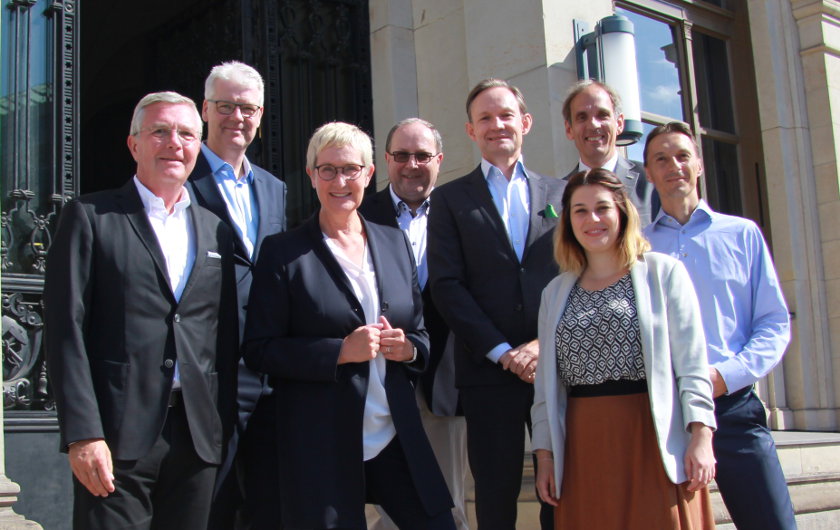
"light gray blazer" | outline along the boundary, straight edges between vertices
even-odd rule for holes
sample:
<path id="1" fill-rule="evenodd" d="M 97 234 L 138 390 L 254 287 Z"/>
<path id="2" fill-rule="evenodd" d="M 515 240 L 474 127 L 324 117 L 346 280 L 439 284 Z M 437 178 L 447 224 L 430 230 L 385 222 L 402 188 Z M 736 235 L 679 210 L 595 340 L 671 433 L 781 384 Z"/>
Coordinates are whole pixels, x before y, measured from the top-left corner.
<path id="1" fill-rule="evenodd" d="M 699 422 L 716 429 L 712 394 L 701 315 L 695 291 L 685 268 L 679 261 L 664 254 L 647 253 L 631 267 L 630 274 L 636 300 L 642 350 L 656 435 L 667 476 L 674 484 L 687 481 L 683 459 L 691 437 L 687 426 L 692 422 Z M 539 335 L 540 354 L 535 384 L 535 400 L 531 411 L 533 428 L 532 448 L 552 451 L 554 457 L 556 490 L 559 495 L 563 472 L 566 430 L 565 417 L 567 402 L 567 387 L 558 381 L 554 338 L 558 323 L 566 305 L 568 296 L 578 277 L 568 272 L 555 278 L 543 291 L 539 315 Z"/>

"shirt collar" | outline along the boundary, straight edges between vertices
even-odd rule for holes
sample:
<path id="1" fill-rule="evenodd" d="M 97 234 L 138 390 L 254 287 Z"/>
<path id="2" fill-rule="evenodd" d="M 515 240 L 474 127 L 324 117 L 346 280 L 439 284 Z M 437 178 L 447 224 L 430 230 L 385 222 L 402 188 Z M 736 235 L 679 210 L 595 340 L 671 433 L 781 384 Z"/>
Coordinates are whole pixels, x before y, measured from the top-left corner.
<path id="1" fill-rule="evenodd" d="M 148 215 L 153 215 L 158 217 L 169 215 L 163 199 L 153 194 L 139 179 L 135 174 L 134 180 L 137 190 L 144 208 Z M 183 211 L 191 205 L 190 197 L 185 188 L 182 187 L 180 196 L 173 209 L 173 214 L 177 214 Z"/>
<path id="2" fill-rule="evenodd" d="M 686 225 L 706 219 L 713 221 L 718 214 L 711 208 L 705 200 L 701 198 L 697 206 L 691 215 Z M 678 221 L 668 214 L 666 213 L 664 208 L 660 208 L 659 212 L 655 218 L 652 224 L 657 226 L 664 219 L 670 219 L 675 225 L 679 225 Z"/>
<path id="3" fill-rule="evenodd" d="M 612 157 L 604 164 L 600 167 L 606 169 L 614 173 L 617 167 L 618 155 L 617 150 Z M 585 164 L 582 160 L 579 160 L 579 164 L 578 167 L 579 171 L 588 171 L 593 169 Z"/>
<path id="4" fill-rule="evenodd" d="M 495 166 L 490 162 L 483 158 L 482 159 L 480 165 L 483 174 L 486 181 L 491 175 L 491 169 L 495 168 L 502 176 L 503 174 L 500 169 Z M 519 177 L 523 178 L 527 181 L 527 174 L 524 169 L 523 157 L 520 156 L 515 165 L 512 179 Z"/>
<path id="5" fill-rule="evenodd" d="M 400 198 L 394 191 L 392 186 L 389 183 L 388 188 L 389 192 L 392 202 L 397 213 L 399 215 L 405 211 L 410 212 L 410 209 L 405 201 Z M 421 205 L 417 208 L 416 213 L 419 214 L 424 211 L 428 209 L 430 202 L 428 196 Z"/>
<path id="6" fill-rule="evenodd" d="M 217 155 L 203 142 L 201 148 L 202 152 L 207 160 L 213 174 L 220 180 L 227 179 L 240 180 L 235 177 L 232 166 Z M 243 165 L 244 179 L 248 184 L 252 184 L 254 178 L 252 169 L 247 157 L 243 157 Z M 227 172 L 220 171 L 225 167 L 230 170 Z"/>

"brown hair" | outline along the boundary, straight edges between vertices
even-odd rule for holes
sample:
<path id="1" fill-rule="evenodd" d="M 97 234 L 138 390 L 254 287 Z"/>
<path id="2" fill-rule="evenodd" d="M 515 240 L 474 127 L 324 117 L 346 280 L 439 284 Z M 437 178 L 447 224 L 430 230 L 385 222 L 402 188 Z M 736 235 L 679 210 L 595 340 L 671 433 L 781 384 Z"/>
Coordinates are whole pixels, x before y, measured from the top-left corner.
<path id="1" fill-rule="evenodd" d="M 475 85 L 468 95 L 466 102 L 466 110 L 469 122 L 472 122 L 470 111 L 471 104 L 478 96 L 482 92 L 491 88 L 500 87 L 508 89 L 514 96 L 518 104 L 520 112 L 523 116 L 528 112 L 527 107 L 522 92 L 515 86 L 503 79 L 495 78 L 489 78 L 481 81 Z"/>
<path id="2" fill-rule="evenodd" d="M 623 184 L 613 172 L 602 168 L 578 172 L 570 178 L 563 194 L 562 203 L 561 219 L 554 232 L 554 257 L 562 270 L 580 274 L 587 266 L 586 252 L 575 236 L 571 224 L 571 199 L 575 191 L 584 186 L 596 185 L 604 188 L 611 192 L 620 215 L 619 232 L 616 244 L 617 256 L 623 266 L 630 268 L 651 246 L 641 233 L 641 224 L 636 208 L 628 198 Z"/>
<path id="3" fill-rule="evenodd" d="M 649 147 L 653 139 L 658 136 L 664 134 L 676 133 L 685 135 L 690 139 L 694 149 L 694 153 L 699 156 L 699 148 L 695 138 L 691 130 L 687 124 L 682 122 L 674 121 L 656 127 L 649 132 L 645 144 L 643 152 L 643 162 L 646 167 L 648 164 L 648 157 Z"/>
<path id="4" fill-rule="evenodd" d="M 613 111 L 616 116 L 621 112 L 621 102 L 620 97 L 614 89 L 605 83 L 590 79 L 586 79 L 577 82 L 569 89 L 565 98 L 562 108 L 562 112 L 565 122 L 572 123 L 571 108 L 571 103 L 574 98 L 590 86 L 595 86 L 604 90 L 608 95 L 613 107 Z"/>

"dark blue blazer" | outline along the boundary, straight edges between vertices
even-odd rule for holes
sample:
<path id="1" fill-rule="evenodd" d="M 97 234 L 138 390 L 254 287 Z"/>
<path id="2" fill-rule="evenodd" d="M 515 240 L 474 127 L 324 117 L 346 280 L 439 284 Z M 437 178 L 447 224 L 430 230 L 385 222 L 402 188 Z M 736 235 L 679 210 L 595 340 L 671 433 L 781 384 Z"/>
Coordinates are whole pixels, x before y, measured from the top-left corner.
<path id="1" fill-rule="evenodd" d="M 245 361 L 252 369 L 269 374 L 276 390 L 278 443 L 283 524 L 295 528 L 365 528 L 364 506 L 365 498 L 362 425 L 370 363 L 337 364 L 343 338 L 365 323 L 364 313 L 343 270 L 325 244 L 317 213 L 297 229 L 266 238 L 254 276 L 244 346 Z M 422 504 L 429 514 L 436 514 L 451 507 L 451 499 L 424 432 L 409 377 L 409 371 L 421 371 L 429 362 L 428 337 L 423 324 L 421 297 L 406 236 L 398 229 L 365 222 L 367 242 L 375 269 L 381 312 L 395 327 L 402 328 L 419 352 L 415 363 L 387 362 L 385 388 L 396 431 Z"/>
<path id="2" fill-rule="evenodd" d="M 56 401 L 63 451 L 71 441 L 104 437 L 115 460 L 134 460 L 146 455 L 160 435 L 166 417 L 174 370 L 174 361 L 178 361 L 182 393 L 191 436 L 198 456 L 208 463 L 220 463 L 225 437 L 230 433 L 235 419 L 237 317 L 234 309 L 233 234 L 216 216 L 194 203 L 188 208 L 195 232 L 196 258 L 180 300 L 176 300 L 170 286 L 164 256 L 132 179 L 121 188 L 83 196 L 64 206 L 49 253 L 44 294 L 46 353 L 51 389 Z"/>
<path id="3" fill-rule="evenodd" d="M 459 387 L 509 384 L 525 384 L 515 375 L 487 359 L 486 354 L 499 343 L 508 342 L 512 347 L 536 339 L 538 312 L 542 290 L 559 272 L 553 257 L 552 233 L 559 219 L 545 212 L 548 204 L 559 214 L 565 182 L 559 179 L 540 175 L 527 170 L 530 204 L 530 220 L 523 258 L 519 260 L 510 241 L 503 221 L 492 199 L 487 183 L 479 166 L 470 174 L 436 188 L 431 197 L 432 206 L 428 226 L 428 263 L 432 295 L 437 307 L 455 335 L 455 356 L 456 382 Z"/>
<path id="4" fill-rule="evenodd" d="M 253 261 L 248 253 L 239 236 L 234 236 L 236 242 L 234 260 L 236 279 L 237 302 L 239 321 L 239 342 L 242 340 L 254 265 L 261 248 L 262 243 L 267 236 L 284 231 L 286 227 L 285 209 L 286 193 L 286 184 L 258 166 L 251 164 L 254 177 L 253 190 L 255 194 L 259 215 L 258 234 Z M 189 178 L 189 183 L 199 204 L 213 212 L 235 232 L 234 224 L 204 154 L 200 152 L 195 167 Z M 240 427 L 244 429 L 248 417 L 254 409 L 261 394 L 270 392 L 270 389 L 257 374 L 240 363 L 238 399 L 239 403 Z"/>
<path id="5" fill-rule="evenodd" d="M 425 325 L 429 334 L 430 348 L 429 368 L 419 378 L 427 405 L 434 414 L 446 416 L 457 415 L 459 407 L 458 392 L 454 387 L 454 363 L 451 341 L 447 349 L 447 343 L 450 334 L 449 329 L 436 307 L 431 296 L 430 281 L 422 288 L 423 313 Z M 377 193 L 367 197 L 359 209 L 366 219 L 372 222 L 398 228 L 397 215 L 390 193 L 391 188 L 387 187 Z"/>

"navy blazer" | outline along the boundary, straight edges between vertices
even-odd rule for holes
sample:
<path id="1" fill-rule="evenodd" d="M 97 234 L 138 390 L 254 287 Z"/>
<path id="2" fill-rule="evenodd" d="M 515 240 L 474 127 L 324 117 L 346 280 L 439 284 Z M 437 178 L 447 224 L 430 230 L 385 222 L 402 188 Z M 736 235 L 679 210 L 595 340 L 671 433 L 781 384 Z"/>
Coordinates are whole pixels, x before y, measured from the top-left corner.
<path id="1" fill-rule="evenodd" d="M 430 347 L 429 367 L 420 377 L 419 381 L 428 407 L 435 415 L 448 416 L 459 414 L 458 391 L 454 387 L 454 364 L 452 344 L 448 341 L 450 333 L 448 327 L 436 307 L 431 296 L 430 282 L 427 283 L 422 290 L 423 314 L 424 322 L 429 335 Z M 389 186 L 384 189 L 367 197 L 359 209 L 366 219 L 372 222 L 398 228 L 397 216 Z"/>
<path id="2" fill-rule="evenodd" d="M 238 235 L 234 236 L 236 242 L 234 260 L 236 275 L 236 295 L 239 323 L 239 343 L 244 336 L 244 328 L 252 279 L 252 274 L 262 243 L 267 236 L 284 231 L 286 227 L 285 209 L 286 193 L 286 184 L 270 173 L 251 163 L 254 179 L 252 188 L 259 213 L 258 237 L 254 247 L 254 255 L 253 260 L 249 255 L 244 244 Z M 227 205 L 221 193 L 205 156 L 202 151 L 197 158 L 195 167 L 189 178 L 189 184 L 193 190 L 199 204 L 213 212 L 235 232 L 235 225 L 229 214 Z M 238 382 L 239 427 L 243 430 L 261 395 L 271 393 L 271 389 L 259 375 L 240 362 Z"/>
<path id="3" fill-rule="evenodd" d="M 559 179 L 540 175 L 527 170 L 530 204 L 530 219 L 526 245 L 520 262 L 509 239 L 504 223 L 493 201 L 485 178 L 479 165 L 472 173 L 436 188 L 432 195 L 432 205 L 428 226 L 428 262 L 432 295 L 436 305 L 456 336 L 455 349 L 456 382 L 459 387 L 505 384 L 523 384 L 515 374 L 488 360 L 485 355 L 500 343 L 507 342 L 513 347 L 537 339 L 537 320 L 541 291 L 559 271 L 553 257 L 552 232 L 558 221 L 553 212 L 559 213 L 565 182 Z"/>
<path id="4" fill-rule="evenodd" d="M 616 165 L 615 174 L 624 184 L 628 196 L 638 211 L 642 229 L 651 223 L 657 216 L 661 206 L 660 198 L 653 184 L 646 179 L 646 174 L 642 163 L 619 156 Z M 579 164 L 562 179 L 567 182 L 571 176 L 579 172 Z"/>
<path id="5" fill-rule="evenodd" d="M 254 275 L 244 346 L 245 361 L 252 369 L 270 374 L 276 393 L 281 502 L 284 525 L 296 528 L 365 528 L 362 424 L 370 363 L 337 364 L 343 338 L 365 323 L 365 315 L 348 279 L 324 241 L 317 213 L 297 229 L 266 238 Z M 381 311 L 395 328 L 402 328 L 418 350 L 417 360 L 411 364 L 387 361 L 385 388 L 394 424 L 418 493 L 428 514 L 436 514 L 451 507 L 451 499 L 422 427 L 408 371 L 421 371 L 429 361 L 428 337 L 424 328 L 419 289 L 407 239 L 400 230 L 365 222 L 368 247 L 374 264 Z"/>
<path id="6" fill-rule="evenodd" d="M 64 206 L 48 257 L 44 294 L 47 367 L 58 414 L 62 451 L 73 441 L 104 437 L 115 460 L 134 460 L 146 455 L 162 432 L 174 375 L 174 361 L 178 361 L 181 386 L 189 427 L 197 454 L 207 463 L 220 463 L 224 438 L 230 433 L 235 415 L 237 317 L 234 309 L 233 234 L 216 216 L 194 203 L 188 209 L 195 232 L 196 258 L 180 300 L 176 300 L 170 286 L 164 256 L 132 179 L 121 188 L 83 196 Z"/>

